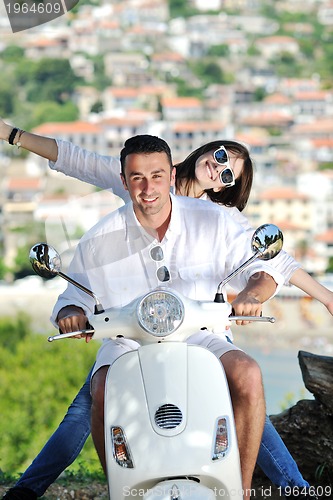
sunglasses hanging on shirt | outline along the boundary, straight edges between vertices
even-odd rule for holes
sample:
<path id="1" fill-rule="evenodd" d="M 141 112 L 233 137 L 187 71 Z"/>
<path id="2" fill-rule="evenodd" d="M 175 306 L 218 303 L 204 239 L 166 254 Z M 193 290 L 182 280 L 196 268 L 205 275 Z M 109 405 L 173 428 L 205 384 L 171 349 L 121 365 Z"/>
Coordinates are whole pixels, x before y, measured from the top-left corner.
<path id="1" fill-rule="evenodd" d="M 165 265 L 163 265 L 156 270 L 156 275 L 159 281 L 162 282 L 166 282 L 170 281 L 170 273 L 168 269 Z M 158 246 L 151 248 L 150 252 L 150 256 L 155 262 L 159 262 L 163 261 L 164 257 L 164 255 L 162 247 Z"/>

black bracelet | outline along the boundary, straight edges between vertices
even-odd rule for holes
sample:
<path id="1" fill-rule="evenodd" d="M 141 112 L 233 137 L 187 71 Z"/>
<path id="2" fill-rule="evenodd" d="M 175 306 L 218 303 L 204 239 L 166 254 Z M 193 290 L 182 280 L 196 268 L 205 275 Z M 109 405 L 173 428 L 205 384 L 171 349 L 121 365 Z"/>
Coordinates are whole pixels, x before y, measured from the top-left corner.
<path id="1" fill-rule="evenodd" d="M 13 142 L 15 138 L 18 131 L 18 128 L 13 128 L 13 129 L 10 134 L 9 137 L 8 141 L 10 145 L 14 145 L 14 142 Z"/>

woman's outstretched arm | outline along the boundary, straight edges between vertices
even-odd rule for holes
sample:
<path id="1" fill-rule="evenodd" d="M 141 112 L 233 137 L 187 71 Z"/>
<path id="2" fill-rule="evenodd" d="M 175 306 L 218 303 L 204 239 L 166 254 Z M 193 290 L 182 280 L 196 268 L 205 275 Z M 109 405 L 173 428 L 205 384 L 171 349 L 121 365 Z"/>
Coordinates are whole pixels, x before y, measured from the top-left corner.
<path id="1" fill-rule="evenodd" d="M 103 189 L 110 189 L 125 202 L 129 201 L 128 193 L 124 188 L 120 176 L 120 163 L 118 157 L 99 155 L 101 154 L 86 150 L 67 141 L 59 140 L 27 132 L 21 133 L 19 129 L 12 141 L 14 145 L 19 141 L 22 148 L 49 160 L 49 167 L 66 175 L 88 183 Z M 8 141 L 14 128 L 0 119 L 0 139 Z"/>
<path id="2" fill-rule="evenodd" d="M 20 128 L 13 139 L 14 146 L 18 141 L 21 143 L 21 147 L 47 159 L 54 162 L 58 159 L 58 147 L 55 139 L 50 138 L 31 133 L 26 131 L 20 135 Z M 0 118 L 0 139 L 4 140 L 8 142 L 11 134 L 13 130 L 13 126 L 6 123 Z"/>
<path id="3" fill-rule="evenodd" d="M 322 303 L 333 316 L 333 292 L 328 289 L 311 276 L 303 269 L 299 268 L 294 272 L 290 278 L 290 283 L 302 290 L 310 296 Z"/>

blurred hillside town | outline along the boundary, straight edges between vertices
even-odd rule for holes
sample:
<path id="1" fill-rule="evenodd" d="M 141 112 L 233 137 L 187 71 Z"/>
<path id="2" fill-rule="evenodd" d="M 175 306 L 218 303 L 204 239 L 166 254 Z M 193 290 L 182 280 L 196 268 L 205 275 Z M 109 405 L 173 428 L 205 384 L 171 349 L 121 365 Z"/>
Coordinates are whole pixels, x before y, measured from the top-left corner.
<path id="1" fill-rule="evenodd" d="M 308 68 L 304 48 L 319 25 L 323 41 L 333 37 L 333 2 L 328 0 L 303 0 L 264 2 L 253 0 L 188 0 L 197 13 L 188 17 L 170 17 L 170 6 L 166 0 L 104 0 L 95 5 L 79 5 L 75 14 L 68 14 L 40 27 L 9 36 L 0 37 L 0 53 L 12 44 L 24 49 L 25 58 L 36 61 L 42 58 L 66 58 L 82 82 L 69 97 L 79 109 L 79 118 L 71 122 L 45 122 L 34 128 L 35 133 L 66 140 L 101 154 L 118 156 L 125 140 L 135 134 L 148 133 L 161 136 L 171 145 L 175 163 L 204 143 L 221 138 L 239 140 L 249 148 L 256 167 L 253 191 L 245 213 L 255 228 L 266 221 L 278 225 L 284 233 L 286 250 L 296 258 L 308 272 L 321 276 L 328 270 L 333 270 L 333 85 L 333 70 L 330 78 L 315 71 L 310 74 L 295 69 L 300 66 Z M 26 155 L 2 142 L 0 146 L 0 191 L 1 245 L 5 261 L 9 265 L 15 258 L 17 247 L 27 244 L 32 232 L 19 229 L 39 224 L 44 225 L 48 241 L 64 248 L 114 206 L 121 203 L 111 195 L 47 169 L 47 162 L 32 154 Z M 296 14 L 312 21 L 285 22 L 281 33 L 281 23 L 263 14 L 262 3 L 281 12 Z M 105 73 L 111 84 L 100 90 L 94 84 L 94 59 L 102 56 Z M 206 73 L 200 77 L 193 69 L 196 63 L 208 57 L 213 62 L 205 66 Z M 207 79 L 209 68 L 213 72 L 219 69 L 218 77 Z M 193 93 L 179 92 L 181 81 Z M 0 33 L 7 28 L 1 23 Z"/>

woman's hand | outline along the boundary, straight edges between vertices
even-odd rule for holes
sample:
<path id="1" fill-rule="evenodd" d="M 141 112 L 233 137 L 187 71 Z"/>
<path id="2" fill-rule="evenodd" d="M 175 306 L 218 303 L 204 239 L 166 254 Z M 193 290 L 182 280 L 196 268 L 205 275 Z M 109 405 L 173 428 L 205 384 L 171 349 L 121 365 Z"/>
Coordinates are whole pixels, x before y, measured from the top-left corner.
<path id="1" fill-rule="evenodd" d="M 9 125 L 6 123 L 0 118 L 0 139 L 8 142 L 9 136 L 13 128 L 11 125 Z"/>

